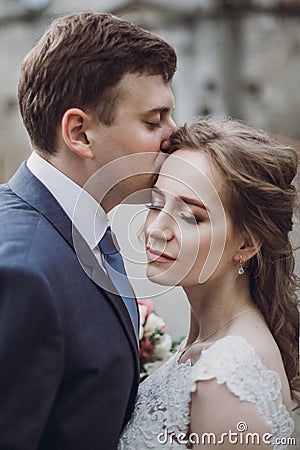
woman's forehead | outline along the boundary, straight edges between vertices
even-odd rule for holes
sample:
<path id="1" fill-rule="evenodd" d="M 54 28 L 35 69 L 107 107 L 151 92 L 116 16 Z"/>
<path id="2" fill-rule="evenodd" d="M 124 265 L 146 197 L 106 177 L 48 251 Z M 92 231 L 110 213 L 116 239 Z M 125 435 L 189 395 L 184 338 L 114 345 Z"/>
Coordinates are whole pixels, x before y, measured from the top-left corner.
<path id="1" fill-rule="evenodd" d="M 189 149 L 182 149 L 175 152 L 168 157 L 161 167 L 160 174 L 156 183 L 156 187 L 162 190 L 168 191 L 174 195 L 201 198 L 208 200 L 221 195 L 223 180 L 219 172 L 214 166 L 207 156 L 203 152 Z"/>

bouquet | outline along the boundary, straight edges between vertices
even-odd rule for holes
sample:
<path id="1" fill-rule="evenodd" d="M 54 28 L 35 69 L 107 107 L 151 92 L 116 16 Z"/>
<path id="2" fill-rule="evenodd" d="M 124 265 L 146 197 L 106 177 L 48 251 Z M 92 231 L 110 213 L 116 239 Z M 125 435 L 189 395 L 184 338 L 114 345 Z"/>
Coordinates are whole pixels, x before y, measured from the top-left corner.
<path id="1" fill-rule="evenodd" d="M 171 354 L 172 348 L 172 340 L 170 336 L 167 332 L 167 327 L 163 319 L 156 314 L 154 310 L 153 302 L 150 300 L 140 301 L 139 299 L 138 303 L 140 318 L 139 340 L 140 344 L 140 355 L 141 371 L 140 376 L 141 380 L 145 379 L 149 374 L 151 370 L 157 367 L 157 362 L 166 360 Z"/>

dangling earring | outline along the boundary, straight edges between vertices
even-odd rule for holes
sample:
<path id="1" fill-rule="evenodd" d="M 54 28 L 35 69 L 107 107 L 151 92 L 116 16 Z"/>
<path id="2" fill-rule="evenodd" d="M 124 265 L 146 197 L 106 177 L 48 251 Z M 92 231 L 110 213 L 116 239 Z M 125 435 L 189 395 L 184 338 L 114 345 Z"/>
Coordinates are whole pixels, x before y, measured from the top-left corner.
<path id="1" fill-rule="evenodd" d="M 239 264 L 238 273 L 239 275 L 243 275 L 245 271 L 242 265 L 243 261 L 243 257 L 244 256 L 240 255 L 240 259 Z"/>

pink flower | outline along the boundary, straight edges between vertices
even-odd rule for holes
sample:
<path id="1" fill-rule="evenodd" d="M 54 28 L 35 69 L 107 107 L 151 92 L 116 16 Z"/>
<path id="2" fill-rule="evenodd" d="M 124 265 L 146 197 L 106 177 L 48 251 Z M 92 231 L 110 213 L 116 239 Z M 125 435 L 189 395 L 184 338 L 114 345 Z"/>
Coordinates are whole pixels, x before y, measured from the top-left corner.
<path id="1" fill-rule="evenodd" d="M 147 317 L 154 309 L 154 304 L 152 300 L 148 299 L 142 301 L 140 300 L 138 300 L 138 304 L 140 305 L 144 305 L 147 309 Z"/>
<path id="2" fill-rule="evenodd" d="M 140 328 L 139 332 L 140 348 L 140 356 L 142 365 L 148 362 L 153 362 L 158 360 L 162 360 L 169 355 L 172 344 L 171 338 L 167 333 L 167 327 L 163 319 L 155 313 L 154 308 L 153 301 L 149 300 L 143 301 L 139 300 L 138 303 L 140 318 Z"/>
<path id="3" fill-rule="evenodd" d="M 149 358 L 153 352 L 155 347 L 151 342 L 149 337 L 147 337 L 143 339 L 140 344 L 140 357 L 146 359 L 144 358 Z"/>
<path id="4" fill-rule="evenodd" d="M 138 300 L 138 304 L 140 319 L 139 338 L 140 342 L 142 340 L 144 333 L 144 327 L 149 315 L 150 314 L 151 314 L 154 309 L 153 301 L 148 299 L 148 300 L 141 301 L 143 300 Z"/>

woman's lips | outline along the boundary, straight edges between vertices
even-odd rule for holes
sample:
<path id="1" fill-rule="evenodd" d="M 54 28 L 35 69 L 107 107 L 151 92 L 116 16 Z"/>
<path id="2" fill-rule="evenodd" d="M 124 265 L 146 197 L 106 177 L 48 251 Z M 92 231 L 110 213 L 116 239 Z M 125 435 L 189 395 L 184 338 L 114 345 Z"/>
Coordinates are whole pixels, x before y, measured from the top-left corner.
<path id="1" fill-rule="evenodd" d="M 151 262 L 167 263 L 174 262 L 175 260 L 175 258 L 171 257 L 171 256 L 158 250 L 150 249 L 152 248 L 147 247 L 147 253 L 148 261 Z"/>

